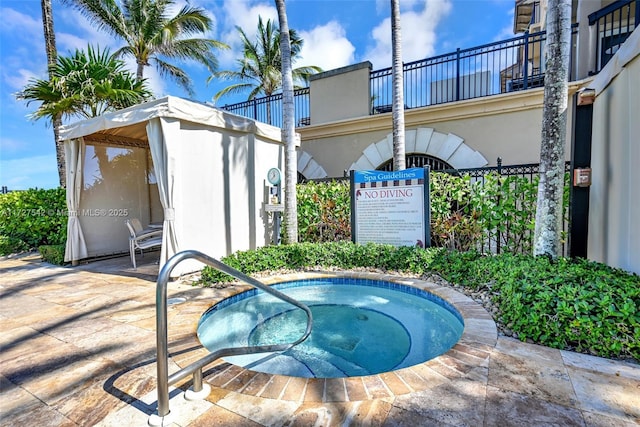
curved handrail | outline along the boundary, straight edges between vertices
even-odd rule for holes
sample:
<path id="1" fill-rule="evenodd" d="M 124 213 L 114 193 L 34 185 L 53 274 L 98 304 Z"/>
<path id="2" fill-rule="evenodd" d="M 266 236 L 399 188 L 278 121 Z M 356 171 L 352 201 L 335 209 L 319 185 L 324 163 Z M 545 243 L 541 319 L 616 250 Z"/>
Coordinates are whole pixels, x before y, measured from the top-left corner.
<path id="1" fill-rule="evenodd" d="M 313 321 L 311 311 L 308 306 L 215 259 L 195 250 L 186 250 L 176 254 L 167 261 L 159 273 L 157 281 L 156 296 L 157 367 L 158 395 L 158 416 L 163 417 L 169 414 L 169 385 L 173 384 L 189 375 L 194 374 L 194 389 L 199 392 L 196 382 L 196 376 L 201 388 L 201 369 L 221 357 L 235 355 L 280 351 L 285 351 L 304 341 L 311 333 Z M 303 310 L 307 317 L 307 325 L 304 334 L 297 340 L 291 343 L 243 347 L 226 348 L 210 353 L 197 361 L 169 376 L 168 371 L 168 338 L 167 315 L 167 285 L 172 271 L 179 263 L 187 259 L 195 259 L 235 278 L 251 285 L 275 297 L 291 304 Z"/>

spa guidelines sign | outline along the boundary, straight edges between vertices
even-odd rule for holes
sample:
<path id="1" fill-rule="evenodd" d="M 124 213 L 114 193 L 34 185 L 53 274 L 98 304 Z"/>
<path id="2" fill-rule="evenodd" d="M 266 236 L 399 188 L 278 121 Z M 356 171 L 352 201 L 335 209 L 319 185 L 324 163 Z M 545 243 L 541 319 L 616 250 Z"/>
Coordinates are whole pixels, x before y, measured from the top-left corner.
<path id="1" fill-rule="evenodd" d="M 370 242 L 388 244 L 396 246 L 415 246 L 426 247 L 430 246 L 429 167 L 390 172 L 384 171 L 351 171 L 351 212 L 352 240 L 356 243 L 366 243 Z"/>

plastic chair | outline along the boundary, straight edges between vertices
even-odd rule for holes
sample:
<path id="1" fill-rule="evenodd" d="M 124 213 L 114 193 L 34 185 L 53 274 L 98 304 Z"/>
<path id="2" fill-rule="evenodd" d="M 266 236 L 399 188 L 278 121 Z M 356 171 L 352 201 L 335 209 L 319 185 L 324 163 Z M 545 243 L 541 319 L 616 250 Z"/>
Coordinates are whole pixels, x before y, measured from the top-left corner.
<path id="1" fill-rule="evenodd" d="M 162 246 L 162 230 L 147 231 L 143 230 L 139 220 L 135 219 L 131 220 L 126 220 L 125 223 L 128 229 L 130 235 L 129 240 L 129 246 L 131 259 L 134 269 L 137 269 L 135 257 L 136 250 L 140 250 L 143 256 L 143 250 L 152 248 Z"/>

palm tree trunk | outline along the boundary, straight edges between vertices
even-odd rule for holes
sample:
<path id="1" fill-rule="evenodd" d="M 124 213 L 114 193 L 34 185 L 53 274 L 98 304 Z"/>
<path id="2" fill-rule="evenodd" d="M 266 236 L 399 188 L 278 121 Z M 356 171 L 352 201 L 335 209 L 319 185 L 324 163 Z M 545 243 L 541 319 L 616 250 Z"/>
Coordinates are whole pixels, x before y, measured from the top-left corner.
<path id="1" fill-rule="evenodd" d="M 571 0 L 549 0 L 547 10 L 547 45 L 541 142 L 540 165 L 540 179 L 538 189 L 533 255 L 548 255 L 554 259 L 560 255 L 563 212 L 563 194 L 568 91 L 568 70 L 570 58 L 571 26 Z"/>
<path id="2" fill-rule="evenodd" d="M 57 59 L 57 53 L 54 28 L 51 0 L 41 0 L 41 4 L 43 25 L 43 29 L 49 74 L 49 78 L 52 79 L 52 71 L 55 66 Z M 60 115 L 53 116 L 53 124 L 54 142 L 56 150 L 56 156 L 59 179 L 60 187 L 66 187 L 66 167 L 63 141 L 59 140 L 59 129 L 62 123 Z"/>
<path id="3" fill-rule="evenodd" d="M 280 29 L 280 45 L 282 58 L 282 78 L 283 108 L 282 135 L 285 145 L 285 224 L 286 230 L 285 243 L 296 243 L 298 239 L 297 206 L 296 186 L 297 180 L 297 162 L 295 132 L 293 81 L 291 59 L 291 48 L 285 4 L 285 0 L 276 0 Z"/>
<path id="4" fill-rule="evenodd" d="M 137 69 L 136 76 L 138 81 L 140 81 L 143 79 L 144 67 L 145 66 L 142 62 L 138 61 L 137 65 Z"/>
<path id="5" fill-rule="evenodd" d="M 402 50 L 399 0 L 391 0 L 392 47 L 392 68 L 393 90 L 392 118 L 393 126 L 393 159 L 394 171 L 406 169 L 405 148 L 404 102 L 403 83 L 403 73 Z"/>

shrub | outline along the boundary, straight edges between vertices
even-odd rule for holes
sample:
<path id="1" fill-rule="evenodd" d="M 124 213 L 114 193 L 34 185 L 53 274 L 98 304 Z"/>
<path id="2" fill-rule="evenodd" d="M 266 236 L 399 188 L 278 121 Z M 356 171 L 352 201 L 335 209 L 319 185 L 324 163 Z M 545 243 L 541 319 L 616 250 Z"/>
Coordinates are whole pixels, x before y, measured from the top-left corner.
<path id="1" fill-rule="evenodd" d="M 485 175 L 482 181 L 473 182 L 468 175 L 458 176 L 441 172 L 431 172 L 430 177 L 431 233 L 432 246 L 466 251 L 527 253 L 531 252 L 536 208 L 538 177 L 502 176 L 496 173 Z M 350 210 L 351 206 L 349 181 L 313 182 L 297 185 L 299 241 L 312 243 L 330 241 L 347 240 L 351 238 Z M 568 215 L 568 173 L 566 175 L 564 210 Z"/>
<path id="2" fill-rule="evenodd" d="M 65 245 L 43 245 L 38 248 L 38 250 L 44 261 L 57 265 L 64 265 Z"/>
<path id="3" fill-rule="evenodd" d="M 35 248 L 41 245 L 55 245 L 65 243 L 66 237 L 67 211 L 65 190 L 61 188 L 48 190 L 38 189 L 32 189 L 24 191 L 16 191 L 0 195 L 0 234 L 9 237 L 20 240 L 26 244 L 29 249 Z"/>
<path id="4" fill-rule="evenodd" d="M 580 259 L 537 257 L 504 253 L 496 256 L 483 256 L 476 253 L 458 253 L 452 252 L 443 254 L 430 266 L 448 280 L 474 289 L 489 287 L 493 295 L 493 301 L 499 306 L 501 314 L 499 320 L 522 340 L 529 340 L 554 348 L 569 349 L 605 357 L 632 357 L 640 361 L 640 276 L 594 262 Z"/>
<path id="5" fill-rule="evenodd" d="M 300 242 L 323 242 L 345 240 L 351 240 L 350 211 L 350 189 L 348 181 L 332 181 L 328 182 L 310 182 L 297 186 L 298 222 L 298 233 Z"/>
<path id="6" fill-rule="evenodd" d="M 473 248 L 482 234 L 483 229 L 478 217 L 480 212 L 473 202 L 478 198 L 471 198 L 474 193 L 474 187 L 471 183 L 469 176 L 458 177 L 450 174 L 434 172 L 430 174 L 431 231 L 432 246 L 449 248 L 465 251 Z"/>
<path id="7" fill-rule="evenodd" d="M 17 238 L 8 236 L 0 235 L 0 256 L 5 255 L 22 252 L 28 250 L 29 246 L 21 240 Z"/>

